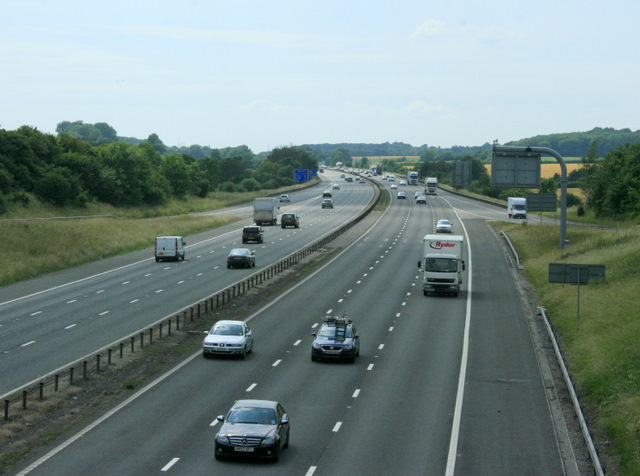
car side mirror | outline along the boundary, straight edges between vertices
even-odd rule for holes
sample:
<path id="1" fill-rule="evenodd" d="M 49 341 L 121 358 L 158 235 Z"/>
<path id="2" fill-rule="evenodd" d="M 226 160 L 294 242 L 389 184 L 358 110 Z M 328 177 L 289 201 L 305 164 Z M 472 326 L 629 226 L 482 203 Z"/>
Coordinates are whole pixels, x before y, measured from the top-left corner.
<path id="1" fill-rule="evenodd" d="M 286 415 L 281 419 L 280 423 L 281 425 L 285 425 L 289 423 L 288 417 Z"/>
<path id="2" fill-rule="evenodd" d="M 419 260 L 417 264 L 417 267 L 420 268 L 421 268 L 421 260 Z"/>
<path id="3" fill-rule="evenodd" d="M 223 422 L 224 422 L 224 415 L 218 415 L 217 418 L 218 421 Z"/>
<path id="4" fill-rule="evenodd" d="M 204 331 L 204 334 L 207 335 L 209 334 L 209 331 Z"/>
<path id="5" fill-rule="evenodd" d="M 318 335 L 315 333 L 310 334 L 315 337 Z"/>

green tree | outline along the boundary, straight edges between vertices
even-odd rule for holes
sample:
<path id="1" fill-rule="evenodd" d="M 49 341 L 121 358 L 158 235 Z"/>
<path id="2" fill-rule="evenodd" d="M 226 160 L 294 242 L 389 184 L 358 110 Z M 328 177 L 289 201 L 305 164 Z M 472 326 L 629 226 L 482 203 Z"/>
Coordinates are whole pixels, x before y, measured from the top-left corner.
<path id="1" fill-rule="evenodd" d="M 244 159 L 238 156 L 239 157 L 229 157 L 222 160 L 220 164 L 221 178 L 221 182 L 231 182 L 235 184 L 240 183 L 243 179 L 247 177 L 247 165 Z"/>
<path id="2" fill-rule="evenodd" d="M 339 148 L 331 154 L 330 159 L 330 164 L 335 166 L 338 162 L 342 162 L 345 167 L 353 167 L 353 159 L 348 149 L 344 148 Z"/>

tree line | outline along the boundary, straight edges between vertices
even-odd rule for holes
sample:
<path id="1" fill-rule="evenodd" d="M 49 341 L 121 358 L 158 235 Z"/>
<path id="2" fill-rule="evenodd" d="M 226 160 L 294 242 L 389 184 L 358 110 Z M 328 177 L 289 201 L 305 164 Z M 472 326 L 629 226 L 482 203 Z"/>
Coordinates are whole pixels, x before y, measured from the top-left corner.
<path id="1" fill-rule="evenodd" d="M 266 158 L 260 160 L 245 146 L 221 150 L 211 149 L 206 157 L 197 158 L 187 153 L 170 152 L 153 133 L 148 139 L 135 144 L 114 139 L 115 131 L 106 124 L 85 125 L 76 123 L 71 125 L 62 123 L 58 135 L 43 133 L 30 126 L 23 126 L 14 131 L 0 130 L 0 214 L 6 213 L 13 203 L 29 204 L 34 198 L 52 205 L 82 207 L 90 203 L 102 202 L 118 207 L 164 204 L 168 199 L 190 196 L 204 197 L 214 191 L 239 192 L 280 188 L 294 183 L 294 169 L 316 169 L 318 164 L 316 156 L 299 147 L 283 147 L 272 150 Z"/>

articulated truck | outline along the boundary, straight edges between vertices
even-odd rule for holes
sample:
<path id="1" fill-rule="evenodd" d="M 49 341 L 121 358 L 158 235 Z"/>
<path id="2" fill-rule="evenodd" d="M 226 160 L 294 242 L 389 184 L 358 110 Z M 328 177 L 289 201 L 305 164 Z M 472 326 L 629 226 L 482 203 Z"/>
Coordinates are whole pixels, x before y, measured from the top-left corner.
<path id="1" fill-rule="evenodd" d="M 407 184 L 410 185 L 418 185 L 419 176 L 417 171 L 408 171 L 407 174 Z"/>
<path id="2" fill-rule="evenodd" d="M 426 297 L 431 293 L 446 293 L 458 296 L 465 268 L 464 255 L 464 237 L 460 235 L 453 235 L 446 238 L 439 234 L 427 234 L 423 239 L 423 257 L 418 263 L 418 268 L 422 269 L 423 279 L 423 293 Z"/>

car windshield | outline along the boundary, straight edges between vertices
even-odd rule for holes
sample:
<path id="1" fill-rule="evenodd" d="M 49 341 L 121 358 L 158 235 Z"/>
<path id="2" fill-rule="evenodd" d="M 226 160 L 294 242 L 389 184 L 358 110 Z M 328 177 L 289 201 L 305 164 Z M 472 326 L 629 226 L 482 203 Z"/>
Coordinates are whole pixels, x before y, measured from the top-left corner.
<path id="1" fill-rule="evenodd" d="M 427 258 L 425 261 L 425 271 L 440 272 L 456 272 L 458 267 L 457 260 L 452 258 Z"/>
<path id="2" fill-rule="evenodd" d="M 296 217 L 292 214 L 285 214 L 281 217 L 284 219 L 293 219 Z"/>
<path id="3" fill-rule="evenodd" d="M 230 412 L 227 418 L 227 422 L 234 423 L 242 423 L 259 424 L 276 425 L 276 414 L 274 409 L 268 408 L 236 408 Z"/>
<path id="4" fill-rule="evenodd" d="M 318 338 L 319 337 L 330 339 L 335 339 L 336 331 L 336 326 L 323 326 L 318 334 Z M 345 337 L 349 338 L 353 338 L 352 327 L 346 327 Z"/>
<path id="5" fill-rule="evenodd" d="M 232 250 L 230 254 L 233 256 L 247 256 L 250 254 L 250 250 L 240 249 L 238 250 Z"/>
<path id="6" fill-rule="evenodd" d="M 211 334 L 216 335 L 242 336 L 243 332 L 242 325 L 234 324 L 225 324 L 223 325 L 216 325 L 211 332 Z"/>

